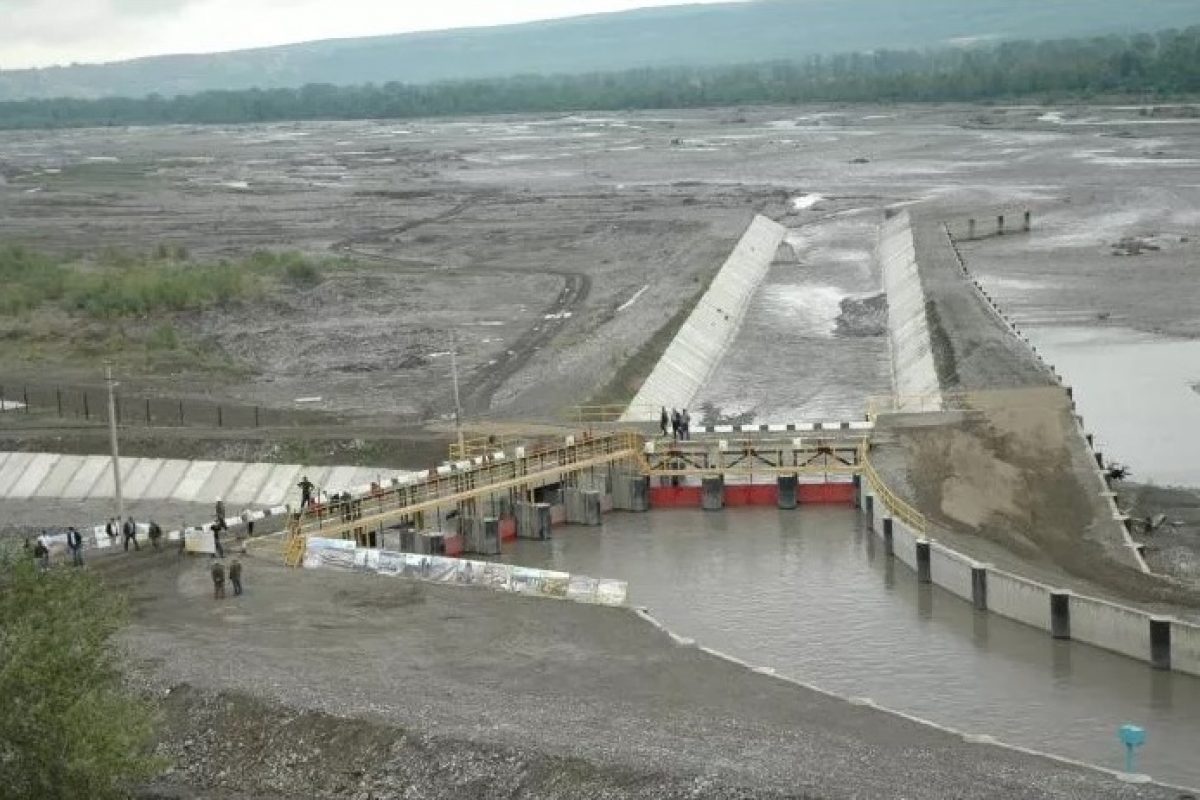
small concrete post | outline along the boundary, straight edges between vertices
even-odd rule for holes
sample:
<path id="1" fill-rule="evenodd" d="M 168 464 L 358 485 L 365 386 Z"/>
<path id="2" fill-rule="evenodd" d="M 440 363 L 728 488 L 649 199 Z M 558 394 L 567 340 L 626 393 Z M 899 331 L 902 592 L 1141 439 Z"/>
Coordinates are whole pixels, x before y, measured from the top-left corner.
<path id="1" fill-rule="evenodd" d="M 916 546 L 917 570 L 919 583 L 927 584 L 932 582 L 931 577 L 931 558 L 930 543 L 927 541 L 917 541 Z"/>
<path id="2" fill-rule="evenodd" d="M 1052 637 L 1056 639 L 1071 639 L 1070 610 L 1070 594 L 1066 592 L 1053 592 L 1050 596 L 1050 610 L 1051 632 Z"/>
<path id="3" fill-rule="evenodd" d="M 894 556 L 894 546 L 893 519 L 890 517 L 884 517 L 882 521 L 882 535 L 884 542 L 884 550 L 886 555 L 890 557 Z"/>
<path id="4" fill-rule="evenodd" d="M 1005 232 L 1005 219 L 1004 215 L 998 215 L 997 220 L 997 235 L 1003 236 Z"/>
<path id="5" fill-rule="evenodd" d="M 790 510 L 795 509 L 797 505 L 798 475 L 780 475 L 777 479 L 777 485 L 778 499 L 777 504 L 779 509 Z"/>
<path id="6" fill-rule="evenodd" d="M 583 524 L 590 526 L 599 526 L 602 522 L 601 499 L 601 493 L 598 491 L 583 491 L 581 497 L 583 508 Z"/>
<path id="7" fill-rule="evenodd" d="M 635 476 L 630 479 L 631 511 L 636 512 L 645 512 L 649 511 L 649 484 L 650 480 L 649 476 Z"/>
<path id="8" fill-rule="evenodd" d="M 480 548 L 477 552 L 484 555 L 499 555 L 501 551 L 501 540 L 499 530 L 499 519 L 494 517 L 489 517 L 475 521 L 479 528 L 478 544 Z"/>
<path id="9" fill-rule="evenodd" d="M 972 598 L 974 609 L 981 611 L 986 611 L 988 607 L 987 602 L 987 568 L 983 566 L 976 566 L 972 568 Z"/>
<path id="10" fill-rule="evenodd" d="M 723 476 L 716 476 L 702 478 L 702 508 L 707 511 L 715 511 L 722 510 L 724 506 L 724 485 Z"/>
<path id="11" fill-rule="evenodd" d="M 874 496 L 868 493 L 865 498 L 865 510 L 868 522 L 873 526 L 874 518 Z"/>
<path id="12" fill-rule="evenodd" d="M 968 240 L 974 240 L 976 237 L 976 221 L 973 217 L 968 220 L 968 234 L 967 236 Z"/>
<path id="13" fill-rule="evenodd" d="M 856 508 L 863 509 L 862 474 L 856 474 L 852 476 L 852 482 L 854 494 L 854 504 Z"/>
<path id="14" fill-rule="evenodd" d="M 1149 622 L 1150 630 L 1151 663 L 1155 669 L 1164 670 L 1171 670 L 1171 620 L 1162 618 L 1151 618 Z"/>
<path id="15" fill-rule="evenodd" d="M 1024 213 L 1023 226 L 1023 230 L 1027 233 L 1031 231 L 1031 213 L 1028 209 Z"/>

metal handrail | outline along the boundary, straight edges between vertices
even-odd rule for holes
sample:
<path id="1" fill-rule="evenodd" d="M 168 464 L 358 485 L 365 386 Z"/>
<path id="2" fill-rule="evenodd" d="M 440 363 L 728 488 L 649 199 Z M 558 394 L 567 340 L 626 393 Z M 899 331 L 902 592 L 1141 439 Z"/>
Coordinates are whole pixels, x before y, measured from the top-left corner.
<path id="1" fill-rule="evenodd" d="M 884 505 L 892 516 L 900 519 L 916 531 L 924 535 L 928 533 L 928 525 L 925 515 L 894 493 L 885 483 L 870 460 L 868 447 L 864 444 L 861 453 L 860 461 L 862 468 L 862 474 L 868 482 L 873 493 L 881 499 Z"/>

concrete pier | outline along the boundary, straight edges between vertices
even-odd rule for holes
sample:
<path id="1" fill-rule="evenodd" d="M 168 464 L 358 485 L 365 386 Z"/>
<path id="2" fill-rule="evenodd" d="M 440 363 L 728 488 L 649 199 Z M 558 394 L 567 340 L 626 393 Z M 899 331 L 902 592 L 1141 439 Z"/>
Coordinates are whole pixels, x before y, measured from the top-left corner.
<path id="1" fill-rule="evenodd" d="M 724 480 L 722 476 L 706 477 L 702 479 L 702 508 L 707 511 L 723 510 L 724 506 Z"/>
<path id="2" fill-rule="evenodd" d="M 795 509 L 797 505 L 798 476 L 794 475 L 782 475 L 777 478 L 777 487 L 778 497 L 777 504 L 779 509 L 790 510 Z"/>
<path id="3" fill-rule="evenodd" d="M 517 524 L 517 536 L 524 539 L 541 540 L 551 539 L 551 506 L 547 503 L 530 503 L 518 502 L 513 505 Z"/>
<path id="4" fill-rule="evenodd" d="M 1054 639 L 1071 639 L 1070 592 L 1052 592 L 1050 596 L 1050 612 L 1051 634 Z"/>

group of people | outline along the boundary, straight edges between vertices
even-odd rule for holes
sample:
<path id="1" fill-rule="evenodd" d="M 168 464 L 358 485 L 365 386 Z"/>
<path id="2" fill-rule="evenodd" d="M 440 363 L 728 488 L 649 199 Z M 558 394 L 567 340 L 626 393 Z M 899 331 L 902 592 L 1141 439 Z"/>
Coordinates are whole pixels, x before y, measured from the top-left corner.
<path id="1" fill-rule="evenodd" d="M 660 421 L 661 434 L 665 437 L 669 425 L 674 440 L 690 440 L 690 414 L 686 408 L 681 411 L 673 408 L 670 415 L 664 405 L 661 410 Z"/>
<path id="2" fill-rule="evenodd" d="M 243 593 L 242 582 L 242 563 L 235 557 L 230 564 L 227 573 L 222 562 L 218 560 L 214 562 L 211 568 L 211 575 L 214 586 L 214 599 L 222 599 L 226 596 L 225 591 L 226 573 L 233 588 L 234 596 L 239 596 Z"/>
<path id="3" fill-rule="evenodd" d="M 122 538 L 124 551 L 128 552 L 131 542 L 136 552 L 141 550 L 137 537 L 137 524 L 131 515 L 122 521 L 117 518 L 112 518 L 105 524 L 105 532 L 112 546 L 115 546 L 118 536 Z M 161 526 L 156 521 L 150 520 L 148 528 L 148 535 L 153 549 L 158 550 L 163 533 Z"/>
<path id="4" fill-rule="evenodd" d="M 48 532 L 43 529 L 31 549 L 29 539 L 25 539 L 25 546 L 27 550 L 31 550 L 33 558 L 37 561 L 39 567 L 44 570 L 48 570 L 51 565 L 51 540 Z M 72 565 L 78 567 L 83 566 L 83 537 L 75 527 L 71 526 L 67 530 L 67 547 L 72 557 Z"/>

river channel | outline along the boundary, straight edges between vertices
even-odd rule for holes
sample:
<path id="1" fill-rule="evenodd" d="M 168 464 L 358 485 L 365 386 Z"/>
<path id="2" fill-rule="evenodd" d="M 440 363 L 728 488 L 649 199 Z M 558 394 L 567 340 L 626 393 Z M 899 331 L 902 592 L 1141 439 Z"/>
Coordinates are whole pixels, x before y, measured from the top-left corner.
<path id="1" fill-rule="evenodd" d="M 1056 641 L 1031 628 L 981 612 L 937 587 L 919 584 L 907 566 L 888 558 L 854 509 L 810 506 L 796 512 L 740 508 L 719 513 L 685 510 L 606 515 L 602 528 L 560 527 L 550 542 L 519 541 L 503 558 L 514 563 L 628 580 L 630 605 L 644 606 L 675 632 L 755 664 L 844 695 L 872 698 L 876 703 L 959 729 L 1113 768 L 1121 768 L 1123 755 L 1116 738 L 1117 726 L 1128 721 L 1144 726 L 1149 736 L 1137 768 L 1161 781 L 1200 787 L 1200 678 L 1156 671 L 1139 662 L 1077 643 Z"/>

